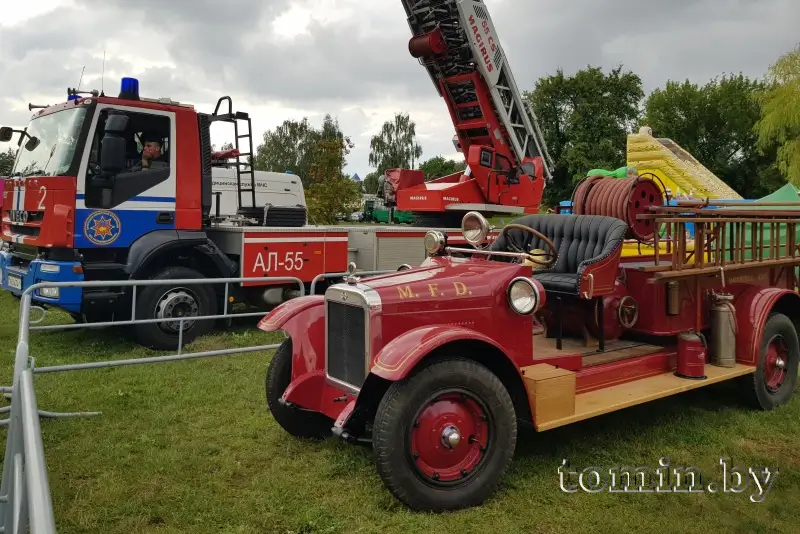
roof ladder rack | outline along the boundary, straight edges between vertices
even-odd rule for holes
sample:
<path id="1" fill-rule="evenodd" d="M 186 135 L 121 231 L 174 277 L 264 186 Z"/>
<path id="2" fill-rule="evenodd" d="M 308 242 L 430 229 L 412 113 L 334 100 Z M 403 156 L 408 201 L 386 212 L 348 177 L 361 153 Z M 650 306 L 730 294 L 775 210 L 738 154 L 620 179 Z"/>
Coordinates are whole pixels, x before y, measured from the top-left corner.
<path id="1" fill-rule="evenodd" d="M 238 209 L 243 207 L 242 197 L 243 193 L 250 193 L 252 207 L 256 207 L 256 197 L 255 176 L 252 163 L 254 159 L 252 132 L 252 120 L 246 112 L 233 112 L 231 96 L 223 96 L 218 101 L 214 111 L 210 118 L 212 122 L 228 122 L 234 125 L 234 147 L 236 151 L 236 174 Z M 219 114 L 220 107 L 224 100 L 228 102 L 228 113 Z M 247 127 L 244 133 L 240 133 L 240 121 L 246 122 Z M 248 187 L 243 187 L 243 178 L 249 182 Z M 242 147 L 243 143 L 247 147 Z M 245 152 L 241 148 L 246 148 Z M 248 167 L 244 171 L 243 167 Z"/>

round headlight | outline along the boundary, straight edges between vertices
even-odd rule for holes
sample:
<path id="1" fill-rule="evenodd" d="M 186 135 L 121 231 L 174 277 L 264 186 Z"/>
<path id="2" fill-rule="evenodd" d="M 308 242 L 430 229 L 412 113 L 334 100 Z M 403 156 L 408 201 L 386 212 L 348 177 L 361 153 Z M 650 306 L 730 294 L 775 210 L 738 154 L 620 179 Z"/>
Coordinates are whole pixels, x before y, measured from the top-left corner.
<path id="1" fill-rule="evenodd" d="M 446 245 L 446 236 L 440 231 L 433 230 L 426 233 L 424 240 L 424 244 L 427 254 L 433 256 L 440 252 Z"/>
<path id="2" fill-rule="evenodd" d="M 469 212 L 463 217 L 461 227 L 462 233 L 466 241 L 471 245 L 477 247 L 483 244 L 489 232 L 489 224 L 484 216 L 477 212 Z"/>
<path id="3" fill-rule="evenodd" d="M 513 280 L 510 284 L 507 291 L 509 305 L 518 313 L 522 315 L 527 315 L 533 312 L 538 308 L 540 296 L 537 288 L 532 281 L 524 277 L 520 277 Z"/>

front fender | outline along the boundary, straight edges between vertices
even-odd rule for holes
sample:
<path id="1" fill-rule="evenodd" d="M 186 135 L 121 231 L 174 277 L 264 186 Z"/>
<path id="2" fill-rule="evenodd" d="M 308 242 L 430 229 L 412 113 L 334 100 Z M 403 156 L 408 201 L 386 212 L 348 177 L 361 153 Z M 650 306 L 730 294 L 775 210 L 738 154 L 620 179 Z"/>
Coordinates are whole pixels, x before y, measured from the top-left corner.
<path id="1" fill-rule="evenodd" d="M 508 357 L 507 353 L 496 341 L 481 333 L 467 328 L 439 325 L 415 328 L 395 338 L 382 348 L 372 366 L 371 373 L 375 375 L 390 381 L 397 381 L 406 377 L 411 370 L 425 357 L 434 350 L 452 342 L 466 340 L 485 342 L 495 347 Z"/>
<path id="2" fill-rule="evenodd" d="M 765 323 L 770 313 L 778 302 L 784 298 L 788 300 L 786 310 L 800 309 L 800 296 L 790 290 L 772 287 L 751 287 L 740 295 L 735 301 L 737 334 L 736 339 L 736 362 L 743 364 L 756 365 L 760 356 L 760 344 Z M 797 316 L 789 317 L 797 322 Z"/>
<path id="3" fill-rule="evenodd" d="M 262 318 L 258 325 L 259 329 L 266 332 L 272 332 L 281 330 L 285 330 L 285 326 L 298 315 L 313 308 L 324 305 L 324 295 L 310 295 L 289 300 L 279 305 Z"/>
<path id="4" fill-rule="evenodd" d="M 324 369 L 325 355 L 325 308 L 323 295 L 314 295 L 292 299 L 278 306 L 263 318 L 258 325 L 259 330 L 267 332 L 285 331 L 292 340 L 293 353 L 292 376 L 293 381 L 305 374 Z"/>

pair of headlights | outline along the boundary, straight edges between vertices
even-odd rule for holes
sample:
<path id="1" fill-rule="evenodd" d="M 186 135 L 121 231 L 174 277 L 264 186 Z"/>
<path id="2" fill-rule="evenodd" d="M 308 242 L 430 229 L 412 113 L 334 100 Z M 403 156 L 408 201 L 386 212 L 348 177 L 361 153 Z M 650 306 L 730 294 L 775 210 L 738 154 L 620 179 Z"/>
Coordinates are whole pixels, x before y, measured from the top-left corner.
<path id="1" fill-rule="evenodd" d="M 512 280 L 507 289 L 507 298 L 510 306 L 517 314 L 526 315 L 533 313 L 538 308 L 540 301 L 540 295 L 538 289 L 530 279 L 525 277 L 519 277 Z M 436 255 L 446 247 L 446 237 L 442 232 L 436 231 L 430 231 L 426 234 L 425 241 L 425 248 L 427 253 L 431 256 Z"/>
<path id="2" fill-rule="evenodd" d="M 531 280 L 525 277 L 518 277 L 511 281 L 507 290 L 507 298 L 510 306 L 517 313 L 523 315 L 529 315 L 538 309 L 540 302 L 539 290 Z M 490 228 L 488 221 L 479 212 L 469 212 L 463 217 L 461 226 L 462 234 L 467 242 L 474 247 L 480 246 L 488 235 Z M 429 256 L 435 256 L 447 247 L 447 237 L 443 232 L 436 230 L 427 231 L 424 241 L 425 250 Z"/>

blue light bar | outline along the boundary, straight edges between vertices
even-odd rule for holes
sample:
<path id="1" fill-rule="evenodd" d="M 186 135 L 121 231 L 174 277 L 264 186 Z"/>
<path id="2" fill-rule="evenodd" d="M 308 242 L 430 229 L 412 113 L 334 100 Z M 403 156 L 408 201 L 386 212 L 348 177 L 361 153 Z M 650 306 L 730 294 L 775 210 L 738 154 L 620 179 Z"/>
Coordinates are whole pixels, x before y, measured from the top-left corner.
<path id="1" fill-rule="evenodd" d="M 124 98 L 134 100 L 139 100 L 139 82 L 137 79 L 129 77 L 124 77 L 121 81 L 121 88 L 119 98 Z"/>
<path id="2" fill-rule="evenodd" d="M 68 94 L 68 98 L 66 99 L 69 101 L 76 100 L 80 97 L 76 94 Z"/>

